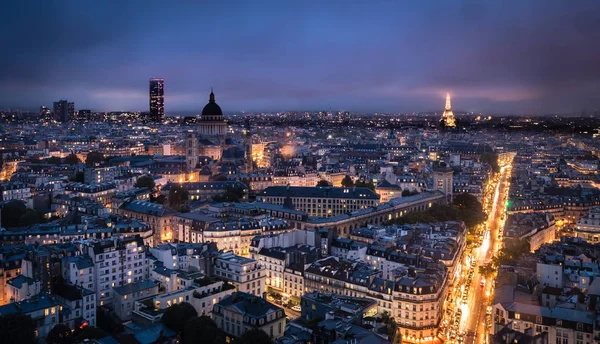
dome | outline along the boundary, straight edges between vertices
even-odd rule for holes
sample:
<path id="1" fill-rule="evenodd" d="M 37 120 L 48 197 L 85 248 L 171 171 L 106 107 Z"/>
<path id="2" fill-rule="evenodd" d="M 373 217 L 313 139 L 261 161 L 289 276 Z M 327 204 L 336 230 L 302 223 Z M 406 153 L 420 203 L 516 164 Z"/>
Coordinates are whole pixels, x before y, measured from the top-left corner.
<path id="1" fill-rule="evenodd" d="M 223 116 L 222 110 L 218 104 L 216 104 L 214 94 L 211 90 L 209 101 L 209 103 L 203 108 L 202 113 L 202 117 L 207 116 Z"/>

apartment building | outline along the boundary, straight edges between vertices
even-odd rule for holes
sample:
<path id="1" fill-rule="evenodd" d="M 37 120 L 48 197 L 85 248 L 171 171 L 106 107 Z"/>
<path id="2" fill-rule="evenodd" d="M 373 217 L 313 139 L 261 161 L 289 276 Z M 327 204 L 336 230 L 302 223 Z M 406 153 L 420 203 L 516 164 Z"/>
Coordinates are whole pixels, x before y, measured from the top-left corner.
<path id="1" fill-rule="evenodd" d="M 301 211 L 307 212 L 309 216 L 330 217 L 351 212 L 357 210 L 380 205 L 380 196 L 371 190 L 367 188 L 323 187 L 303 187 L 281 186 L 273 186 L 265 189 L 258 193 L 256 197 L 257 202 L 271 203 L 278 205 L 283 205 Z"/>
<path id="2" fill-rule="evenodd" d="M 213 307 L 212 316 L 218 327 L 230 336 L 235 338 L 240 336 L 247 331 L 255 328 L 264 331 L 270 338 L 275 339 L 283 336 L 285 329 L 286 317 L 283 309 L 266 301 L 264 299 L 248 293 L 240 292 L 236 292 L 224 298 Z"/>
<path id="3" fill-rule="evenodd" d="M 84 244 L 82 251 L 91 257 L 96 268 L 96 273 L 95 288 L 97 302 L 101 305 L 112 303 L 112 288 L 121 286 L 149 278 L 148 263 L 146 259 L 145 247 L 141 237 L 134 237 L 132 238 L 117 238 Z"/>
<path id="4" fill-rule="evenodd" d="M 235 286 L 237 291 L 240 291 L 261 297 L 266 290 L 266 272 L 259 262 L 253 259 L 243 257 L 236 255 L 232 252 L 227 252 L 222 254 L 216 259 L 214 267 L 214 275 L 225 280 L 230 282 Z"/>
<path id="5" fill-rule="evenodd" d="M 113 209 L 114 213 L 136 219 L 150 225 L 154 233 L 153 244 L 156 245 L 164 241 L 170 241 L 174 238 L 172 221 L 177 212 L 163 205 L 140 200 L 132 200 L 123 203 L 120 207 Z"/>
<path id="6" fill-rule="evenodd" d="M 576 226 L 574 232 L 575 237 L 581 238 L 586 241 L 590 243 L 598 243 L 600 236 L 600 207 L 596 207 L 591 210 L 587 215 L 583 217 L 578 221 Z"/>
<path id="7" fill-rule="evenodd" d="M 31 203 L 31 188 L 24 183 L 20 182 L 4 182 L 0 184 L 0 201 L 4 201 L 17 200 L 23 201 L 27 203 Z"/>
<path id="8" fill-rule="evenodd" d="M 91 290 L 96 290 L 95 286 L 96 278 L 96 269 L 92 257 L 85 255 L 77 255 L 79 256 L 66 257 L 62 258 L 61 263 L 62 276 L 65 282 Z"/>

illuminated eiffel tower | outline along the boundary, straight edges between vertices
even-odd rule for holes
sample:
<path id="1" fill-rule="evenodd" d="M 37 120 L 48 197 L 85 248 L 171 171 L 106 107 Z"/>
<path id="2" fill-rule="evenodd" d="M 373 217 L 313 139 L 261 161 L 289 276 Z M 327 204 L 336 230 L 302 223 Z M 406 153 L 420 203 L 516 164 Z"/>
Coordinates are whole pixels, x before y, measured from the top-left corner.
<path id="1" fill-rule="evenodd" d="M 448 93 L 446 98 L 446 102 L 445 109 L 443 113 L 440 121 L 444 122 L 445 127 L 449 127 L 453 128 L 456 127 L 455 118 L 452 111 L 451 106 L 451 101 L 450 94 Z"/>

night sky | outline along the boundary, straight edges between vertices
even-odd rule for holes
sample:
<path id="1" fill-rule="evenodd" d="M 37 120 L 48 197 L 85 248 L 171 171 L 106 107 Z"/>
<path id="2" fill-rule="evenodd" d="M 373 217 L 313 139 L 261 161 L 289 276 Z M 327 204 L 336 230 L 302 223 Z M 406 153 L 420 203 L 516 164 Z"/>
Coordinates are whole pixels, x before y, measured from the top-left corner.
<path id="1" fill-rule="evenodd" d="M 180 1 L 176 7 L 172 1 L 3 1 L 0 7 L 1 54 L 0 59 L 0 107 L 38 108 L 64 97 L 75 102 L 76 109 L 148 111 L 148 78 L 159 77 L 165 78 L 165 108 L 167 114 L 198 113 L 206 103 L 211 85 L 224 112 L 242 111 L 318 109 L 403 112 L 443 110 L 445 92 L 453 94 L 453 109 L 491 113 L 592 112 L 600 107 L 600 0 L 556 1 L 549 0 L 505 1 L 287 1 Z"/>

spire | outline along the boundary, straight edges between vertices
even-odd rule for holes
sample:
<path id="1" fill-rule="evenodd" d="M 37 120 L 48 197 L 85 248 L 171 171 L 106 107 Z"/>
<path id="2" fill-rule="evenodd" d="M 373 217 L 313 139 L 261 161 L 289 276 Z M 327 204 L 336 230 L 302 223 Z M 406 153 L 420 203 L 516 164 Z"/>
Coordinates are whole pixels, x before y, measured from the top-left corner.
<path id="1" fill-rule="evenodd" d="M 445 109 L 442 115 L 441 121 L 443 121 L 445 126 L 448 127 L 454 128 L 456 125 L 454 116 L 451 107 L 451 100 L 450 95 L 451 94 L 447 93 L 446 100 Z"/>
<path id="2" fill-rule="evenodd" d="M 213 92 L 213 88 L 211 86 L 211 91 L 209 99 L 210 104 L 211 103 L 215 103 L 215 97 Z"/>

